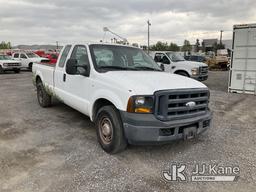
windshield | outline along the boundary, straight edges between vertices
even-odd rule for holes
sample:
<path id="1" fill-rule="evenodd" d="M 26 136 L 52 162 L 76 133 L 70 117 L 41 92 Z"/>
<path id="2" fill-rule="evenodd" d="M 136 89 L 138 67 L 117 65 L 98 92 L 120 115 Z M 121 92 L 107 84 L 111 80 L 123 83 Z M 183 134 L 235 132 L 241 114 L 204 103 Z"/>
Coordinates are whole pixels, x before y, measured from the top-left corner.
<path id="1" fill-rule="evenodd" d="M 168 52 L 166 53 L 170 59 L 174 62 L 185 61 L 184 57 L 179 54 L 180 53 L 172 52 Z"/>
<path id="2" fill-rule="evenodd" d="M 142 70 L 161 71 L 160 67 L 153 61 L 151 57 L 148 56 L 144 51 L 137 48 L 113 45 L 90 45 L 90 49 L 95 68 L 99 70 L 133 70 Z"/>
<path id="3" fill-rule="evenodd" d="M 27 53 L 27 56 L 30 58 L 35 58 L 40 57 L 34 53 Z"/>
<path id="4" fill-rule="evenodd" d="M 10 56 L 6 55 L 0 55 L 0 60 L 12 60 Z"/>

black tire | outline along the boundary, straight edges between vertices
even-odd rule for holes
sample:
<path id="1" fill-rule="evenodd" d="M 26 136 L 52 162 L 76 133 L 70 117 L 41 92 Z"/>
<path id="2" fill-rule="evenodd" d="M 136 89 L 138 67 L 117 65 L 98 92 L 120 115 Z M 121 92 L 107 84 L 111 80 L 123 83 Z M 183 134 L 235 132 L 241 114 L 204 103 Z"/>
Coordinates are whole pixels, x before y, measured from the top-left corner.
<path id="1" fill-rule="evenodd" d="M 51 97 L 46 91 L 42 82 L 40 81 L 38 81 L 37 84 L 37 97 L 39 105 L 44 108 L 51 106 Z"/>
<path id="2" fill-rule="evenodd" d="M 105 106 L 99 109 L 96 119 L 96 125 L 98 142 L 99 142 L 103 150 L 108 153 L 113 154 L 123 151 L 127 146 L 127 141 L 124 135 L 123 125 L 121 119 L 120 115 L 116 108 L 114 106 L 108 105 L 110 106 Z"/>
<path id="3" fill-rule="evenodd" d="M 33 71 L 32 70 L 33 63 L 29 63 L 28 68 L 29 71 Z"/>
<path id="4" fill-rule="evenodd" d="M 2 67 L 1 65 L 0 68 L 0 74 L 3 74 L 4 72 L 3 68 Z"/>
<path id="5" fill-rule="evenodd" d="M 186 77 L 190 77 L 189 76 L 186 72 L 182 71 L 180 71 L 175 74 L 181 75 Z"/>
<path id="6" fill-rule="evenodd" d="M 16 73 L 20 73 L 20 69 L 15 69 L 14 72 Z"/>

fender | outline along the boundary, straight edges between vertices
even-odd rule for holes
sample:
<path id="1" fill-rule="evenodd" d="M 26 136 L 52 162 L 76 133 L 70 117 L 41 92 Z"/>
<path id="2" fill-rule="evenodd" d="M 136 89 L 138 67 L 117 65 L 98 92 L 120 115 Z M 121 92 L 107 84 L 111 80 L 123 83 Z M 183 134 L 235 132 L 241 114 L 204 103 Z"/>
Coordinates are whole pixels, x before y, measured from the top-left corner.
<path id="1" fill-rule="evenodd" d="M 115 93 L 111 91 L 107 90 L 100 90 L 96 92 L 92 95 L 91 100 L 89 107 L 89 115 L 91 120 L 93 120 L 93 109 L 95 102 L 99 99 L 105 99 L 109 101 L 114 104 L 115 107 L 120 110 L 126 110 L 127 103 L 129 98 L 129 97 L 128 93 L 127 96 L 123 96 L 122 98 Z"/>

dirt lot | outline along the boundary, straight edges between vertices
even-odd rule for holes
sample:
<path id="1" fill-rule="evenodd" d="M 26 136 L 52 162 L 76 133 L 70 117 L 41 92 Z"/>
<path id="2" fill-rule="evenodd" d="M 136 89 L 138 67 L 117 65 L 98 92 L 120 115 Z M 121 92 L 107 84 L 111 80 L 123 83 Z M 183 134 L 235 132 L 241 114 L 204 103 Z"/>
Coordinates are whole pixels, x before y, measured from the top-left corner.
<path id="1" fill-rule="evenodd" d="M 0 192 L 19 191 L 29 192 L 42 191 L 46 192 L 101 191 L 218 191 L 256 191 L 256 131 L 255 127 L 256 121 L 256 100 L 254 96 L 224 93 L 227 89 L 227 72 L 211 72 L 207 83 L 211 89 L 211 108 L 214 112 L 213 126 L 207 133 L 195 140 L 174 142 L 170 144 L 159 146 L 129 146 L 125 152 L 112 156 L 105 153 L 97 143 L 94 126 L 87 117 L 61 103 L 56 103 L 53 107 L 46 109 L 40 108 L 37 103 L 35 90 L 32 84 L 32 75 L 28 71 L 20 74 L 5 74 L 0 76 L 0 171 Z M 240 167 L 240 175 L 237 182 L 188 182 L 184 183 L 174 182 L 168 183 L 164 182 L 161 176 L 162 171 L 167 169 L 170 162 L 184 163 L 191 165 L 198 163 L 230 165 L 236 165 Z"/>

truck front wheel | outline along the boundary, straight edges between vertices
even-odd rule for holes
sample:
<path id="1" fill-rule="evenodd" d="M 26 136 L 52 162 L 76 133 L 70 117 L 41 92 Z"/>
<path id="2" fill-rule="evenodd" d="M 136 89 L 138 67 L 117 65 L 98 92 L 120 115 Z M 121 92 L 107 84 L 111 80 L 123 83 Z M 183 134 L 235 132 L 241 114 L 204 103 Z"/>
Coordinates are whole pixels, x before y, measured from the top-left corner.
<path id="1" fill-rule="evenodd" d="M 115 107 L 108 105 L 110 106 L 105 106 L 99 109 L 96 120 L 97 130 L 97 135 L 98 141 L 105 152 L 106 151 L 107 153 L 114 154 L 123 151 L 126 147 L 127 146 L 127 142 L 124 135 L 123 126 L 120 116 L 120 115 Z"/>
<path id="2" fill-rule="evenodd" d="M 46 108 L 44 107 L 49 107 L 51 104 L 51 97 L 46 91 L 42 82 L 40 80 L 37 84 L 37 96 L 38 102 L 40 106 Z"/>

